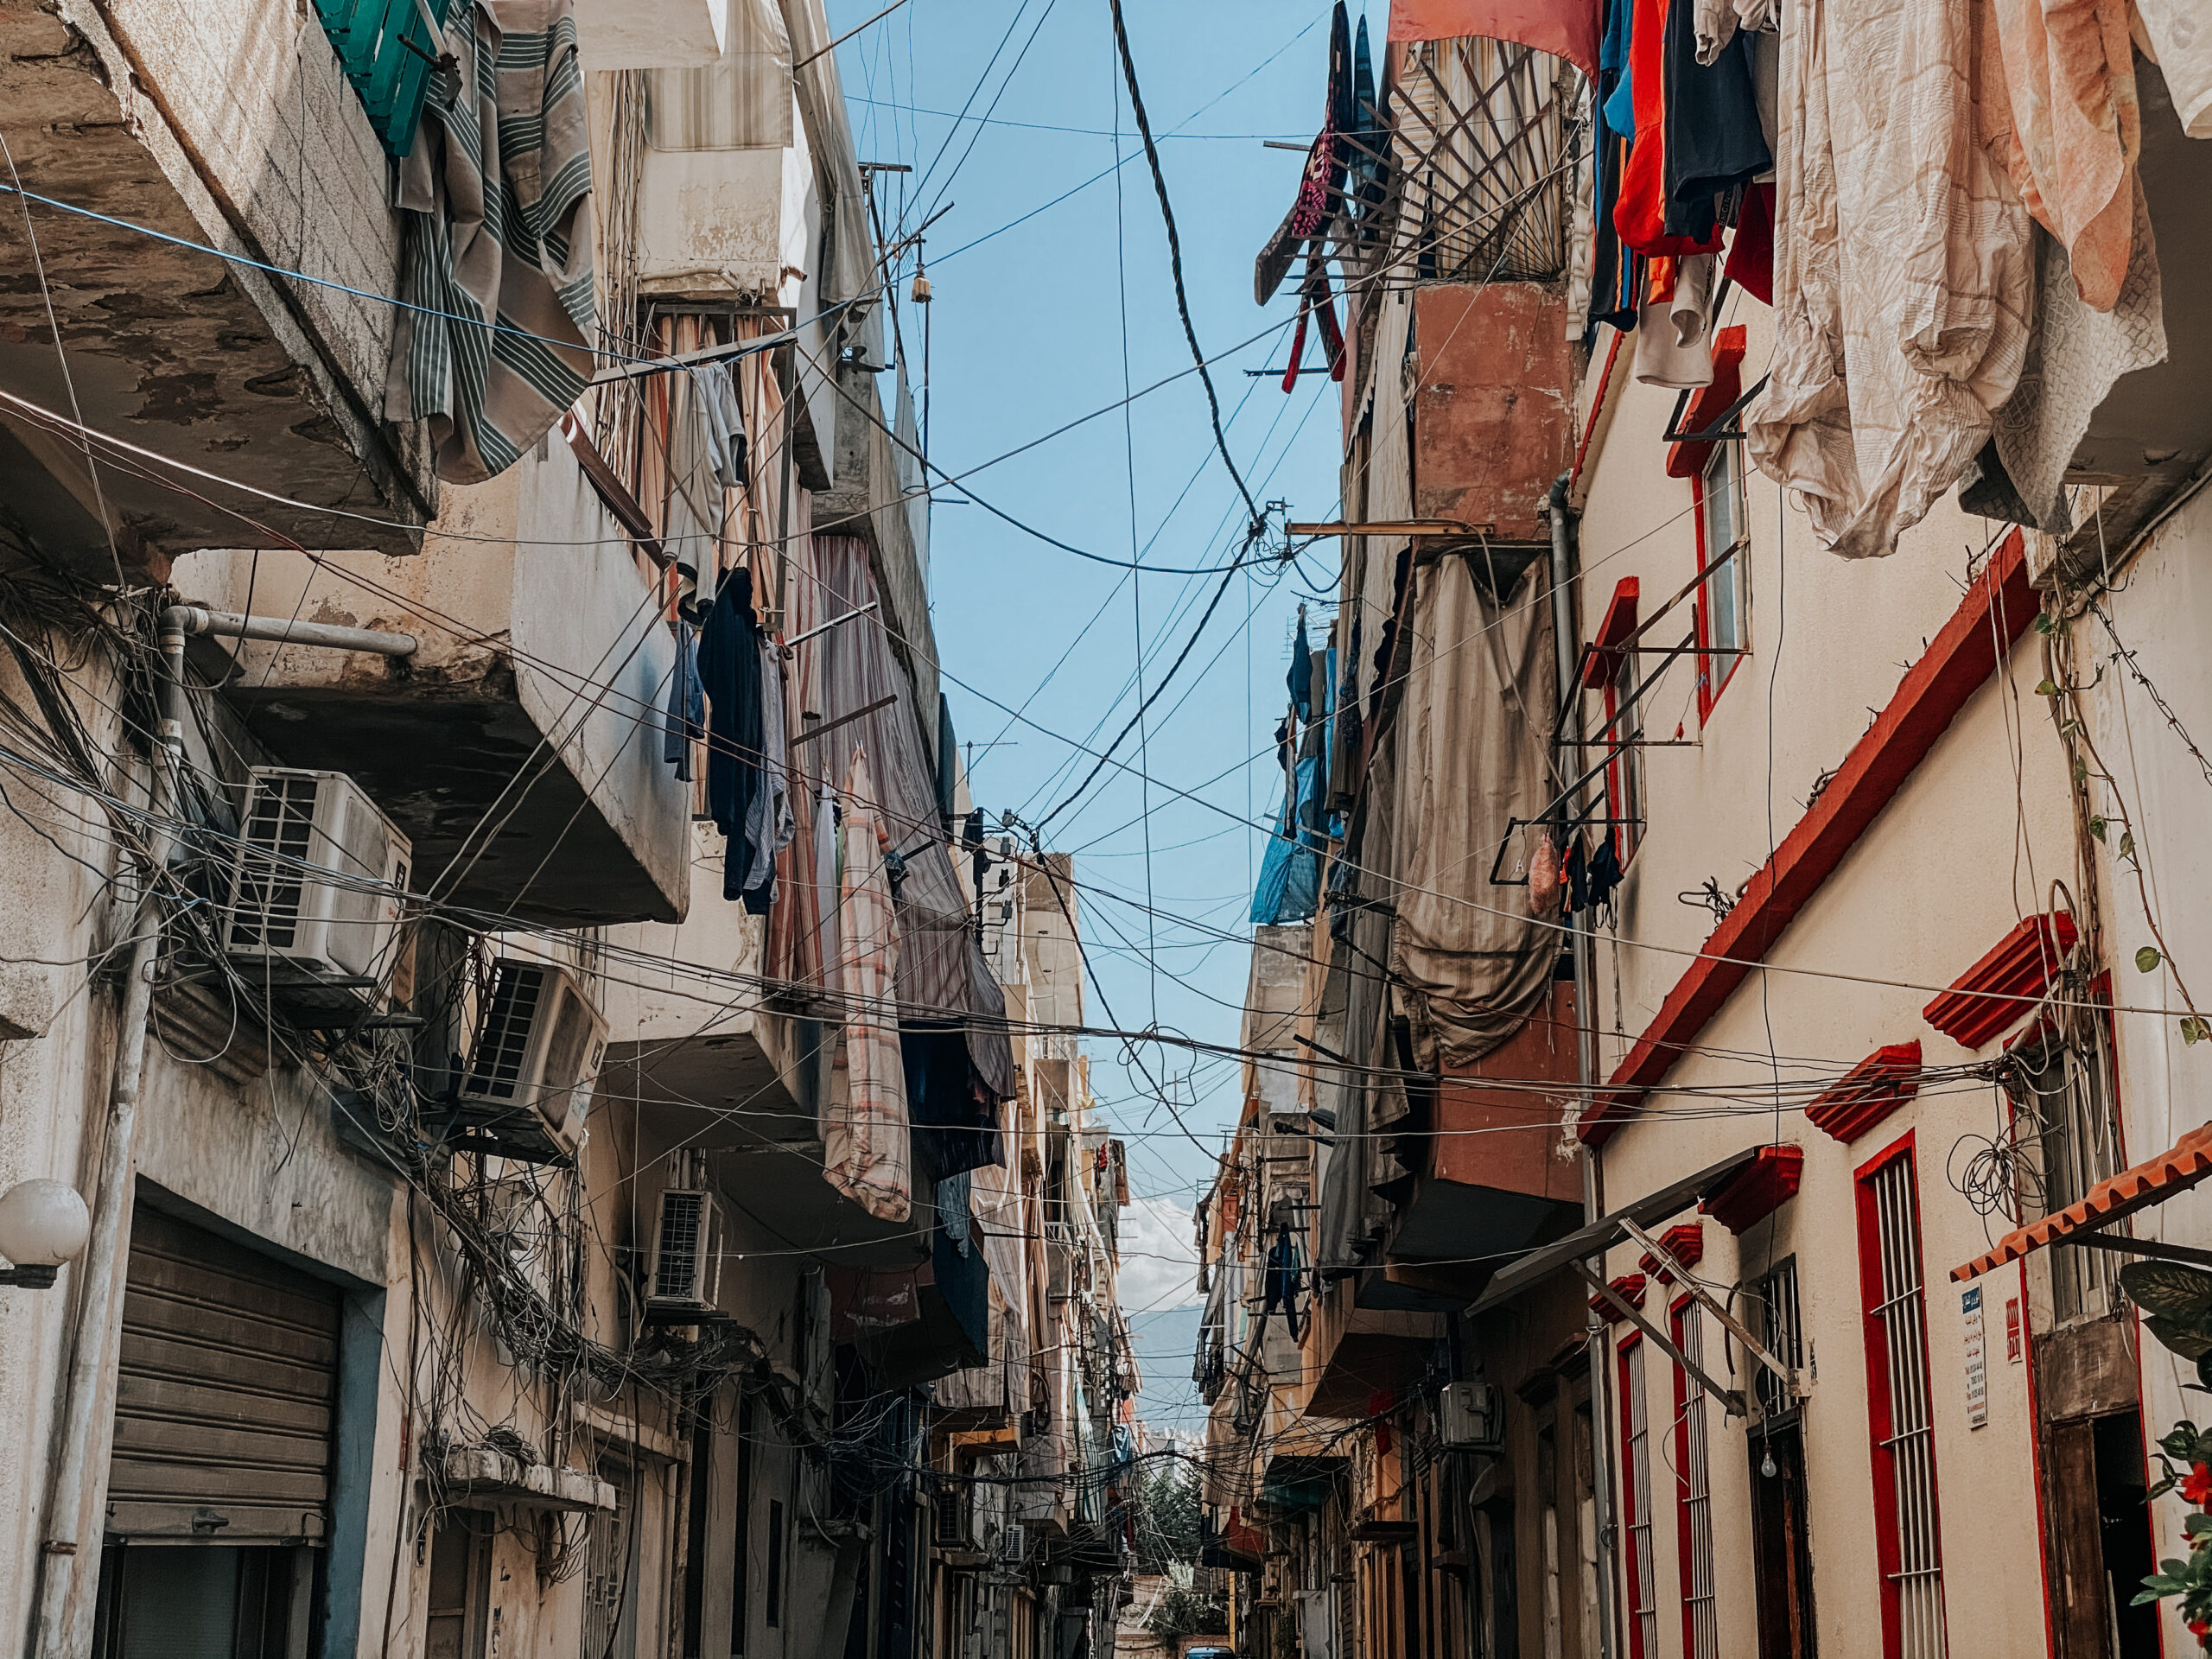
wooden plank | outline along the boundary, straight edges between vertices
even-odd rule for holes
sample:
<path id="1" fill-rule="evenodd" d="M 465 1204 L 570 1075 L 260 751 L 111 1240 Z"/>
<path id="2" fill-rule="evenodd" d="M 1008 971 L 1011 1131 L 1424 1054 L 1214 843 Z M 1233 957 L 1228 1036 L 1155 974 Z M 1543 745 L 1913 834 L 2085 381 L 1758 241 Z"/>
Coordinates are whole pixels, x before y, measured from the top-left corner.
<path id="1" fill-rule="evenodd" d="M 264 1474 L 273 1478 L 307 1476 L 321 1482 L 328 1459 L 328 1437 L 312 1434 L 286 1433 L 255 1427 L 228 1427 L 164 1419 L 118 1415 L 115 1427 L 116 1456 L 150 1468 L 211 1466 L 227 1470 L 250 1489 Z"/>
<path id="2" fill-rule="evenodd" d="M 327 1535 L 327 1521 L 321 1510 L 292 1505 L 266 1506 L 232 1503 L 218 1505 L 125 1500 L 110 1503 L 105 1529 L 111 1535 L 135 1539 L 177 1538 L 231 1545 L 319 1540 Z M 210 1529 L 204 1510 L 214 1510 L 224 1524 Z"/>
<path id="3" fill-rule="evenodd" d="M 327 1477 L 321 1471 L 249 1469 L 225 1463 L 191 1464 L 124 1456 L 113 1460 L 110 1489 L 119 1499 L 208 1503 L 238 1501 L 269 1505 L 299 1504 L 321 1508 L 327 1500 Z"/>

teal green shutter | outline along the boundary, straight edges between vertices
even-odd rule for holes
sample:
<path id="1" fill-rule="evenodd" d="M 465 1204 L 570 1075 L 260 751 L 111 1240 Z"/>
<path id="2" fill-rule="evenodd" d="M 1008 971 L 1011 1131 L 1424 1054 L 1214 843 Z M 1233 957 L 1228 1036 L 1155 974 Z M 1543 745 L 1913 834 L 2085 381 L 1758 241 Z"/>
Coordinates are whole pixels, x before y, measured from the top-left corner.
<path id="1" fill-rule="evenodd" d="M 426 7 L 442 29 L 453 0 L 316 0 L 320 18 L 347 77 L 360 97 L 383 146 L 394 158 L 404 158 L 411 148 L 438 49 L 423 13 Z"/>

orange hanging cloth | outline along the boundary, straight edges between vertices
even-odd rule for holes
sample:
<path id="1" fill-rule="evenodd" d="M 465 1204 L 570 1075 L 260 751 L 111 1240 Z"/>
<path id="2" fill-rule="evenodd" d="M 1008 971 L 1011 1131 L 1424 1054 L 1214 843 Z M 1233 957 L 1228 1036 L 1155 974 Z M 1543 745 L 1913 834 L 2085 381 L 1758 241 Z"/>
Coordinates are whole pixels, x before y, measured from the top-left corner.
<path id="1" fill-rule="evenodd" d="M 1667 194 L 1664 149 L 1665 86 L 1663 45 L 1669 0 L 1629 0 L 1633 6 L 1630 48 L 1630 73 L 1636 128 L 1614 212 L 1614 227 L 1624 246 L 1647 257 L 1718 251 L 1721 239 L 1718 225 L 1706 238 L 1666 233 Z"/>
<path id="2" fill-rule="evenodd" d="M 1998 152 L 2031 214 L 2065 247 L 2081 299 L 2095 310 L 2110 312 L 2118 300 L 2131 258 L 2134 228 L 2134 176 L 2140 137 L 2140 117 L 2126 0 L 1986 0 L 1985 41 L 1993 36 L 2002 56 L 2004 87 L 2011 100 L 2010 133 L 1997 138 Z M 1998 111 L 1984 111 L 1984 130 L 2002 121 Z"/>

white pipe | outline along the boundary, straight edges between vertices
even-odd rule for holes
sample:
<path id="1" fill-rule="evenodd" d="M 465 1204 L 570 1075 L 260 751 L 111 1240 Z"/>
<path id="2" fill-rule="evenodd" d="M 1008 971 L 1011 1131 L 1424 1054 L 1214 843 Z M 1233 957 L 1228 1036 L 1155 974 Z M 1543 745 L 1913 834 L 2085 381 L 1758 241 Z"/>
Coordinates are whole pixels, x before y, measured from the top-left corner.
<path id="1" fill-rule="evenodd" d="M 92 1233 L 82 1266 L 78 1334 L 61 1418 L 62 1440 L 48 1498 L 42 1553 L 44 1571 L 33 1651 L 38 1659 L 78 1659 L 90 1652 L 96 1597 L 82 1577 L 86 1522 L 98 1521 L 104 1507 L 113 1414 L 103 1408 L 113 1386 L 134 1193 L 136 1119 L 145 1058 L 154 972 L 162 940 L 160 887 L 172 841 L 168 809 L 184 760 L 181 710 L 185 629 L 174 609 L 162 615 L 160 640 L 163 670 L 145 890 L 133 923 L 134 937 L 113 1065 L 110 1108 L 102 1152 Z M 96 1528 L 90 1562 L 96 1587 L 98 1564 Z"/>
<path id="2" fill-rule="evenodd" d="M 196 606 L 178 606 L 163 613 L 164 627 L 173 620 L 183 634 L 216 636 L 317 646 L 398 657 L 410 656 L 419 648 L 419 641 L 411 634 L 365 629 L 286 619 L 248 616 L 215 612 Z"/>

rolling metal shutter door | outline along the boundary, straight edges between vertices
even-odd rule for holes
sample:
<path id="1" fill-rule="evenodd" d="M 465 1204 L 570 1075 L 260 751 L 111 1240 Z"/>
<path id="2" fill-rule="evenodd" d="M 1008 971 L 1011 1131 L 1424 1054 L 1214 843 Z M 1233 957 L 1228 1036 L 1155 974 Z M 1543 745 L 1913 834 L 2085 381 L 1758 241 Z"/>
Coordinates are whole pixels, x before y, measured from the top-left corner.
<path id="1" fill-rule="evenodd" d="M 111 1537 L 193 1540 L 233 1545 L 318 1541 L 326 1535 L 341 1299 L 337 1288 L 142 1205 L 135 1211 L 124 1315 L 107 1521 Z"/>

